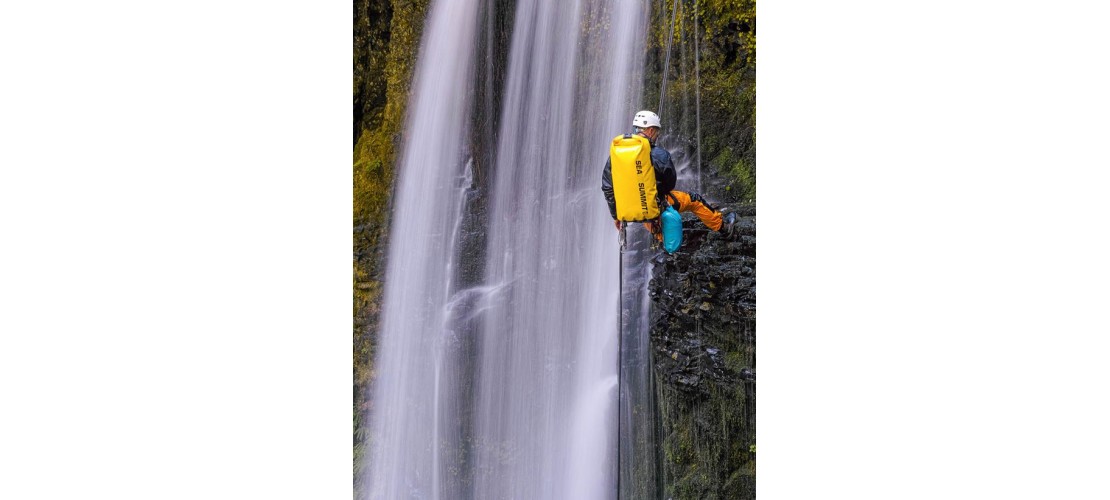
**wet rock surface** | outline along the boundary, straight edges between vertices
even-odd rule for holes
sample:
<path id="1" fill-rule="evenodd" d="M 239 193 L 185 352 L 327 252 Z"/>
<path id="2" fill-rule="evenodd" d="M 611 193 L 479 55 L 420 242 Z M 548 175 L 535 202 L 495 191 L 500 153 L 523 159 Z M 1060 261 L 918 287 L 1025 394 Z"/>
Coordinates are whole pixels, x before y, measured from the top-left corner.
<path id="1" fill-rule="evenodd" d="M 756 304 L 755 253 L 755 206 L 727 205 L 719 208 L 738 213 L 733 234 L 713 233 L 695 219 L 684 219 L 684 244 L 673 256 L 661 252 L 655 258 L 650 290 L 652 305 L 651 339 L 661 430 L 665 499 L 755 498 L 755 321 Z"/>

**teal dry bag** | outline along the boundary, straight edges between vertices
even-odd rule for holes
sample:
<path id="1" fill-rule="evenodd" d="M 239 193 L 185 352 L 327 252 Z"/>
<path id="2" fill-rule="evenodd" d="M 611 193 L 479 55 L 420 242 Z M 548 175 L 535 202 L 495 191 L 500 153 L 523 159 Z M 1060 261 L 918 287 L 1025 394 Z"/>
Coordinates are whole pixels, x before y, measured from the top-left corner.
<path id="1" fill-rule="evenodd" d="M 661 220 L 663 239 L 663 245 L 664 249 L 668 254 L 672 254 L 678 249 L 682 242 L 682 219 L 680 214 L 671 206 L 667 206 L 661 216 Z"/>

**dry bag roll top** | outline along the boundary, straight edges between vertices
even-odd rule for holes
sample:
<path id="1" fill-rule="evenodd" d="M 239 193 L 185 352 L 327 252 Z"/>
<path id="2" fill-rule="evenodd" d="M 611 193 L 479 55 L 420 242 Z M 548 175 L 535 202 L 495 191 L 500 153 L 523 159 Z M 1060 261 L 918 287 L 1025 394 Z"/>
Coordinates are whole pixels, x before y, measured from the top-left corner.
<path id="1" fill-rule="evenodd" d="M 650 221 L 659 217 L 660 211 L 656 197 L 657 193 L 655 174 L 650 158 L 650 143 L 647 138 L 637 135 L 626 134 L 615 137 L 612 142 L 610 150 L 611 171 L 617 219 L 626 222 Z"/>

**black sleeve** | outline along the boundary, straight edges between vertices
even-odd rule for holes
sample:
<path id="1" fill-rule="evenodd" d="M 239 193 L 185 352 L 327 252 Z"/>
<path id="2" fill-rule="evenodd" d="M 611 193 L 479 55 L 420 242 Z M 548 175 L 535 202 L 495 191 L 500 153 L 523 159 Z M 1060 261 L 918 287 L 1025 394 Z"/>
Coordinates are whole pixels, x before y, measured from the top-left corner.
<path id="1" fill-rule="evenodd" d="M 668 151 L 660 147 L 651 149 L 651 157 L 656 176 L 657 188 L 660 196 L 664 195 L 674 189 L 677 179 L 677 173 Z"/>
<path id="2" fill-rule="evenodd" d="M 611 166 L 611 160 L 607 158 L 602 175 L 602 190 L 607 203 L 612 218 L 616 220 L 615 200 L 612 181 Z"/>

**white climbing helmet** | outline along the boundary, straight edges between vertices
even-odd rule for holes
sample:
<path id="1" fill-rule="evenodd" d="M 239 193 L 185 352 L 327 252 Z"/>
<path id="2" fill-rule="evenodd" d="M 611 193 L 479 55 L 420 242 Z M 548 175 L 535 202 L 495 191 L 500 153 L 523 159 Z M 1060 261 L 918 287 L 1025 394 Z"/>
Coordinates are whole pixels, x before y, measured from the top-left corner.
<path id="1" fill-rule="evenodd" d="M 644 110 L 637 113 L 634 118 L 632 125 L 635 127 L 643 128 L 652 127 L 661 127 L 660 117 L 655 112 Z"/>

